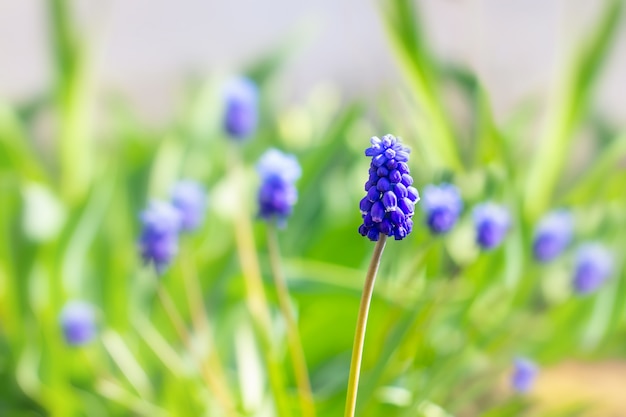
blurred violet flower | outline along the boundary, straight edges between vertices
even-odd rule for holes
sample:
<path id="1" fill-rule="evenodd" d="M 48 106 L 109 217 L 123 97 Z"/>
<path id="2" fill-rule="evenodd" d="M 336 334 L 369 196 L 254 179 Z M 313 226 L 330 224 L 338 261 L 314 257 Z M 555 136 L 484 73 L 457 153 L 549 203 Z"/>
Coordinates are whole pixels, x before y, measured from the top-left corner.
<path id="1" fill-rule="evenodd" d="M 439 185 L 429 185 L 424 187 L 422 195 L 422 207 L 426 215 L 426 223 L 433 234 L 442 234 L 448 232 L 456 223 L 463 207 L 463 203 L 458 188 L 451 184 L 443 183 Z"/>
<path id="2" fill-rule="evenodd" d="M 526 393 L 532 388 L 538 372 L 538 368 L 535 363 L 528 359 L 524 358 L 515 358 L 513 373 L 511 377 L 511 384 L 514 390 L 520 393 Z"/>
<path id="3" fill-rule="evenodd" d="M 557 210 L 547 214 L 539 223 L 536 228 L 534 233 L 533 248 L 533 253 L 536 260 L 540 262 L 550 262 L 561 254 L 571 242 L 573 234 L 573 219 L 571 213 L 566 210 Z"/>
<path id="4" fill-rule="evenodd" d="M 181 230 L 186 231 L 192 231 L 199 227 L 203 220 L 207 199 L 205 191 L 199 183 L 189 180 L 182 180 L 175 184 L 171 192 L 171 197 L 172 205 L 179 211 L 181 219 Z"/>
<path id="5" fill-rule="evenodd" d="M 574 288 L 579 294 L 587 294 L 595 291 L 613 272 L 613 258 L 611 253 L 607 248 L 600 244 L 596 243 L 587 243 L 579 248 L 576 255 L 575 273 L 573 282 Z"/>
<path id="6" fill-rule="evenodd" d="M 474 207 L 473 214 L 476 232 L 476 241 L 481 248 L 488 250 L 495 248 L 500 245 L 507 233 L 510 226 L 510 215 L 506 208 L 491 202 L 487 202 Z"/>
<path id="7" fill-rule="evenodd" d="M 139 243 L 142 258 L 146 264 L 153 263 L 157 272 L 160 276 L 177 253 L 178 249 L 178 235 L 181 228 L 182 219 L 180 213 L 174 206 L 169 203 L 158 201 L 153 201 L 145 211 L 140 216 L 142 227 Z"/>
<path id="8" fill-rule="evenodd" d="M 417 189 L 412 186 L 413 182 L 407 163 L 409 158 L 410 150 L 401 144 L 400 139 L 388 134 L 381 138 L 375 137 L 370 138 L 371 146 L 365 150 L 365 155 L 372 158 L 369 170 L 369 178 L 365 185 L 366 196 L 360 201 L 360 208 L 363 220 L 363 224 L 359 227 L 359 233 L 372 241 L 377 241 L 381 234 L 392 236 L 397 240 L 402 240 L 412 231 L 413 225 L 414 206 L 420 199 Z"/>
<path id="9" fill-rule="evenodd" d="M 242 77 L 232 79 L 226 83 L 224 90 L 224 107 L 223 126 L 226 132 L 232 137 L 236 139 L 243 139 L 253 134 L 256 129 L 258 118 L 258 89 L 255 83 L 250 79 Z"/>
<path id="10" fill-rule="evenodd" d="M 60 314 L 60 323 L 66 343 L 73 346 L 79 346 L 89 342 L 96 336 L 96 316 L 94 307 L 89 303 L 81 301 L 70 301 L 65 305 Z"/>
<path id="11" fill-rule="evenodd" d="M 269 149 L 261 156 L 256 168 L 261 180 L 261 183 L 258 195 L 259 211 L 259 217 L 267 221 L 276 220 L 281 227 L 290 215 L 297 200 L 298 194 L 295 186 L 295 182 L 301 175 L 301 168 L 295 156 L 284 153 L 276 149 Z"/>

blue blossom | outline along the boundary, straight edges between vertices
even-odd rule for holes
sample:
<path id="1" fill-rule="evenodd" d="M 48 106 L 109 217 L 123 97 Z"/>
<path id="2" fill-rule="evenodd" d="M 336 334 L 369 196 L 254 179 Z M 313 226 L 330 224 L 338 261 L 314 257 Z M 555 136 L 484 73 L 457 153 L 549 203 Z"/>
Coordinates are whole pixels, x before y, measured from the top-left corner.
<path id="1" fill-rule="evenodd" d="M 538 368 L 535 363 L 528 359 L 524 358 L 515 358 L 513 373 L 511 377 L 511 384 L 514 390 L 520 393 L 526 393 L 532 388 L 538 372 Z"/>
<path id="2" fill-rule="evenodd" d="M 447 183 L 443 183 L 439 185 L 428 185 L 423 190 L 422 207 L 426 215 L 426 223 L 433 234 L 442 234 L 448 232 L 456 223 L 463 207 L 463 203 L 459 191 L 456 186 Z"/>
<path id="3" fill-rule="evenodd" d="M 236 139 L 243 139 L 251 135 L 256 129 L 258 118 L 258 89 L 256 85 L 252 80 L 243 77 L 239 77 L 230 80 L 226 85 L 224 91 L 224 107 L 223 125 L 226 132 L 232 137 Z"/>
<path id="4" fill-rule="evenodd" d="M 257 165 L 257 171 L 261 179 L 261 183 L 258 195 L 259 211 L 259 217 L 267 221 L 276 220 L 281 226 L 291 214 L 298 197 L 295 181 L 301 176 L 301 168 L 295 156 L 284 153 L 276 149 L 270 149 L 262 155 Z"/>
<path id="5" fill-rule="evenodd" d="M 370 138 L 371 146 L 365 150 L 365 155 L 372 158 L 369 170 L 369 178 L 365 185 L 366 196 L 360 201 L 360 209 L 364 223 L 359 228 L 359 233 L 372 241 L 377 241 L 381 234 L 392 236 L 397 240 L 403 239 L 412 231 L 413 223 L 414 206 L 420 199 L 417 189 L 412 186 L 413 182 L 407 163 L 409 158 L 410 150 L 401 144 L 400 139 L 388 134 L 381 138 L 375 137 Z"/>
<path id="6" fill-rule="evenodd" d="M 96 316 L 94 307 L 89 303 L 81 301 L 71 301 L 65 305 L 60 314 L 60 323 L 66 343 L 73 346 L 77 346 L 85 344 L 92 340 L 96 334 Z"/>
<path id="7" fill-rule="evenodd" d="M 613 271 L 613 258 L 611 252 L 605 247 L 598 243 L 587 243 L 579 248 L 577 252 L 573 284 L 576 291 L 580 294 L 587 294 L 596 290 L 605 280 L 609 278 Z"/>
<path id="8" fill-rule="evenodd" d="M 201 225 L 206 207 L 207 198 L 204 190 L 201 185 L 196 182 L 189 180 L 184 180 L 176 183 L 171 192 L 171 197 L 172 205 L 179 211 L 181 219 L 181 229 L 185 231 L 192 231 Z"/>
<path id="9" fill-rule="evenodd" d="M 533 244 L 533 253 L 536 260 L 540 262 L 548 262 L 556 258 L 565 250 L 572 240 L 573 232 L 573 221 L 571 213 L 566 210 L 556 210 L 548 214 L 540 221 L 535 230 Z"/>
<path id="10" fill-rule="evenodd" d="M 158 201 L 152 201 L 149 206 L 148 209 L 141 213 L 142 230 L 140 235 L 139 244 L 142 258 L 146 264 L 153 264 L 158 274 L 162 274 L 178 251 L 178 235 L 181 228 L 182 219 L 180 213 L 174 206 L 169 203 Z"/>
<path id="11" fill-rule="evenodd" d="M 507 233 L 510 226 L 510 217 L 509 213 L 505 207 L 489 202 L 480 204 L 474 208 L 473 214 L 476 232 L 476 241 L 480 247 L 487 250 L 495 248 L 500 245 Z"/>

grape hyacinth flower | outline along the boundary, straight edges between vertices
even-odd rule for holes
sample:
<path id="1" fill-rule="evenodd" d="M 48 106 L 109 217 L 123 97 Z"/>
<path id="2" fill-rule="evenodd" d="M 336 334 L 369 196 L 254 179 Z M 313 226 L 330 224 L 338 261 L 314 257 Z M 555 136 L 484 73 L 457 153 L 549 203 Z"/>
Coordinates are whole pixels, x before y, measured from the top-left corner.
<path id="1" fill-rule="evenodd" d="M 536 378 L 538 371 L 536 364 L 530 360 L 525 358 L 517 358 L 514 362 L 514 369 L 511 378 L 511 384 L 514 390 L 520 393 L 527 393 L 532 387 Z"/>
<path id="2" fill-rule="evenodd" d="M 456 223 L 463 207 L 463 203 L 458 188 L 451 184 L 443 183 L 439 185 L 428 185 L 423 190 L 422 207 L 426 215 L 426 223 L 433 234 L 443 234 L 449 231 Z"/>
<path id="3" fill-rule="evenodd" d="M 550 262 L 561 254 L 571 242 L 573 234 L 573 221 L 571 213 L 566 210 L 556 210 L 545 216 L 539 223 L 534 233 L 533 252 L 535 259 L 540 262 Z"/>
<path id="4" fill-rule="evenodd" d="M 79 346 L 90 342 L 96 334 L 96 316 L 94 307 L 89 303 L 81 301 L 70 301 L 63 308 L 60 315 L 60 323 L 65 340 L 68 345 Z"/>
<path id="5" fill-rule="evenodd" d="M 371 158 L 368 180 L 365 184 L 366 196 L 359 202 L 363 223 L 359 228 L 359 233 L 376 243 L 366 276 L 358 313 L 348 381 L 345 411 L 344 417 L 355 417 L 357 396 L 369 308 L 379 265 L 388 236 L 393 236 L 397 240 L 402 240 L 412 231 L 413 223 L 414 206 L 419 200 L 418 191 L 412 185 L 413 181 L 407 164 L 410 150 L 401 144 L 400 139 L 388 134 L 381 138 L 375 137 L 370 138 L 371 146 L 365 150 L 365 155 Z"/>
<path id="6" fill-rule="evenodd" d="M 250 79 L 243 77 L 239 77 L 230 80 L 226 85 L 224 91 L 224 96 L 225 106 L 223 120 L 223 126 L 226 132 L 232 137 L 236 139 L 244 139 L 254 133 L 257 125 L 258 117 L 258 89 L 255 83 Z"/>
<path id="7" fill-rule="evenodd" d="M 611 252 L 605 247 L 598 243 L 589 243 L 580 247 L 577 252 L 574 278 L 573 282 L 574 288 L 579 294 L 587 294 L 596 290 L 613 272 L 613 260 Z"/>
<path id="8" fill-rule="evenodd" d="M 476 231 L 476 241 L 480 247 L 486 250 L 493 249 L 500 245 L 507 233 L 510 226 L 510 216 L 506 208 L 494 203 L 489 202 L 478 205 L 474 209 L 473 214 Z"/>
<path id="9" fill-rule="evenodd" d="M 268 149 L 261 157 L 257 165 L 257 171 L 261 179 L 261 185 L 258 193 L 259 213 L 259 217 L 267 221 L 276 220 L 279 225 L 284 225 L 286 220 L 290 215 L 297 200 L 298 194 L 295 186 L 295 182 L 301 175 L 301 168 L 295 156 L 284 153 L 276 149 Z"/>
<path id="10" fill-rule="evenodd" d="M 392 236 L 397 240 L 402 240 L 412 231 L 413 223 L 414 206 L 420 199 L 417 189 L 412 186 L 413 182 L 407 163 L 409 156 L 410 150 L 401 144 L 398 138 L 388 134 L 381 138 L 375 137 L 370 138 L 371 146 L 365 150 L 365 155 L 372 158 L 369 170 L 369 178 L 365 185 L 366 196 L 360 201 L 360 208 L 363 220 L 363 224 L 359 227 L 359 233 L 372 241 L 377 241 L 381 235 Z"/>
<path id="11" fill-rule="evenodd" d="M 175 184 L 171 192 L 171 198 L 172 204 L 179 212 L 181 219 L 181 230 L 186 231 L 193 231 L 201 225 L 206 207 L 206 202 L 207 198 L 204 190 L 201 185 L 196 182 L 189 180 L 182 180 Z"/>
<path id="12" fill-rule="evenodd" d="M 168 203 L 159 201 L 153 201 L 145 211 L 141 215 L 142 228 L 139 243 L 142 258 L 146 264 L 153 263 L 157 272 L 160 276 L 169 264 L 178 251 L 178 235 L 181 228 L 181 216 L 178 210 L 172 205 Z"/>

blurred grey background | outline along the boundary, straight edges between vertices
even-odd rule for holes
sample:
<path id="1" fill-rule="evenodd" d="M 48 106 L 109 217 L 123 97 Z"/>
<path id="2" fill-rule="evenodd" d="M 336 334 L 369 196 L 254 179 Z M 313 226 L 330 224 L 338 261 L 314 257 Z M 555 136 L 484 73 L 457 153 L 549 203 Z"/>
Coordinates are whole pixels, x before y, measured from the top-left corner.
<path id="1" fill-rule="evenodd" d="M 284 69 L 284 87 L 295 101 L 320 82 L 331 82 L 348 95 L 365 94 L 372 96 L 402 82 L 391 53 L 378 12 L 379 3 L 371 0 L 318 0 L 312 3 L 283 0 L 256 1 L 149 0 L 76 0 L 76 11 L 87 38 L 95 44 L 98 87 L 121 91 L 133 101 L 141 115 L 149 119 L 165 118 L 174 109 L 184 75 L 201 71 L 233 71 L 277 45 L 303 27 L 308 29 L 309 39 Z M 550 87 L 572 49 L 582 38 L 604 2 L 600 0 L 421 0 L 420 5 L 430 42 L 438 56 L 467 65 L 477 71 L 490 92 L 498 115 L 506 115 L 514 105 L 530 95 L 546 99 Z M 46 0 L 0 0 L 0 98 L 16 101 L 45 90 L 53 75 L 47 37 Z M 626 29 L 622 28 L 602 80 L 597 106 L 618 124 L 626 121 Z"/>

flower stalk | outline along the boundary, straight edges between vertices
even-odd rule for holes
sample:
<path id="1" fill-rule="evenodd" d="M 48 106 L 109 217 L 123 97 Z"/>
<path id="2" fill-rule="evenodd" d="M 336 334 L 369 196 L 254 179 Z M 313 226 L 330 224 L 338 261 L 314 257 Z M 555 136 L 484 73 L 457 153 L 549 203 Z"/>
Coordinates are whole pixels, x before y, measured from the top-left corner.
<path id="1" fill-rule="evenodd" d="M 356 409 L 357 395 L 364 344 L 369 309 L 376 277 L 379 267 L 381 258 L 386 242 L 387 235 L 381 234 L 379 239 L 376 244 L 367 273 L 365 281 L 358 314 L 350 368 L 344 417 L 354 417 Z"/>
<path id="2" fill-rule="evenodd" d="M 288 289 L 281 267 L 280 258 L 280 252 L 275 224 L 269 223 L 267 232 L 268 248 L 270 259 L 270 265 L 278 298 L 279 306 L 287 326 L 287 339 L 289 352 L 292 360 L 299 395 L 302 414 L 303 417 L 314 417 L 316 415 L 313 396 L 306 361 L 297 323 L 290 304 Z"/>

